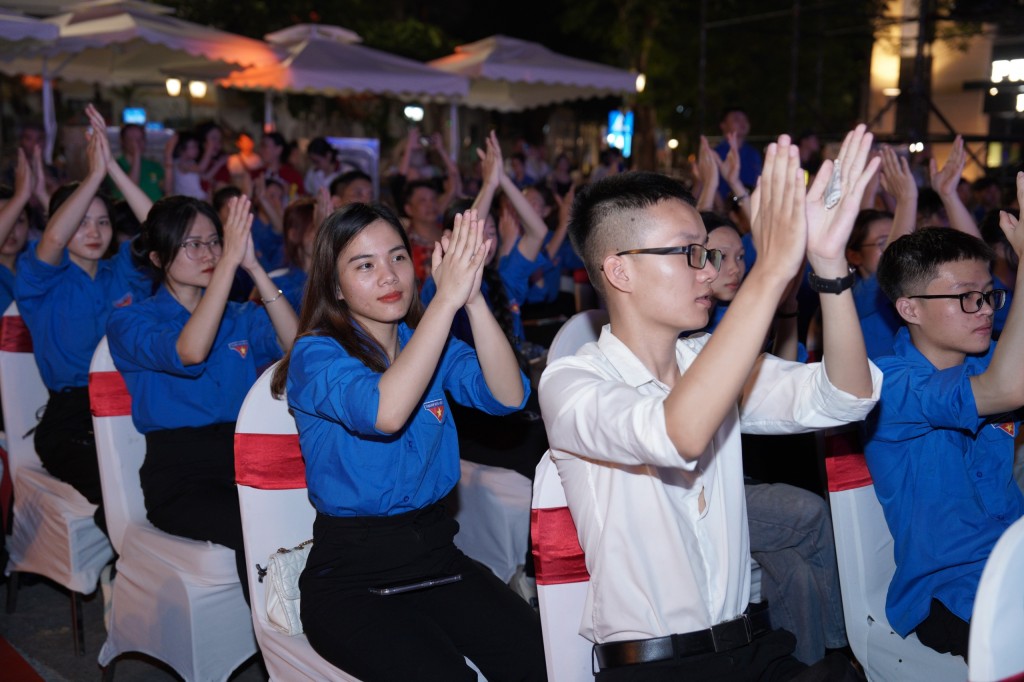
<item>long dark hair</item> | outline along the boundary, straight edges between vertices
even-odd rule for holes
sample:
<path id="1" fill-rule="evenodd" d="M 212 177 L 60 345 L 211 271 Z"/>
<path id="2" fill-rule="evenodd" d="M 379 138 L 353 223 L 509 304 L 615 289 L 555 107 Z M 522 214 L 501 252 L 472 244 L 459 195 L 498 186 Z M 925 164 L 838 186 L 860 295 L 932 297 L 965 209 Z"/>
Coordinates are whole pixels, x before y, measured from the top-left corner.
<path id="1" fill-rule="evenodd" d="M 148 269 L 157 283 L 163 283 L 166 279 L 166 275 L 198 215 L 204 215 L 213 225 L 219 238 L 223 238 L 223 228 L 219 217 L 210 205 L 203 201 L 188 196 L 176 195 L 161 199 L 154 203 L 141 229 L 139 237 L 132 244 L 132 254 L 137 266 Z M 151 261 L 150 254 L 155 254 L 160 263 L 159 267 Z"/>
<path id="2" fill-rule="evenodd" d="M 326 336 L 334 339 L 352 356 L 374 371 L 383 373 L 388 367 L 388 355 L 376 340 L 355 322 L 346 302 L 338 298 L 338 281 L 337 262 L 340 254 L 355 237 L 374 222 L 385 221 L 399 235 L 407 251 L 411 253 L 411 247 L 408 237 L 394 213 L 384 205 L 355 203 L 331 215 L 319 228 L 314 244 L 296 340 L 304 336 Z M 280 398 L 285 391 L 291 354 L 290 350 L 275 370 L 271 385 L 274 394 Z M 414 329 L 423 313 L 418 296 L 413 296 L 411 305 L 402 321 Z"/>

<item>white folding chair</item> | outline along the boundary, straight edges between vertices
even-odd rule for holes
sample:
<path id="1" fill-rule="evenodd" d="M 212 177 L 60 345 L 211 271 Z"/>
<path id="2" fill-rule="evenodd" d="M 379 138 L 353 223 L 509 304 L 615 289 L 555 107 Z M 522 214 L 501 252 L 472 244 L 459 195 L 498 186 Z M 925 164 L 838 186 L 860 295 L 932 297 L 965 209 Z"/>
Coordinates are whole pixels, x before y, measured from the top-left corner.
<path id="1" fill-rule="evenodd" d="M 484 564 L 503 582 L 509 582 L 516 570 L 525 560 L 528 547 L 530 517 L 531 481 L 524 476 L 512 470 L 461 460 L 461 474 L 457 489 L 458 507 L 455 517 L 460 527 L 454 543 L 468 556 Z"/>
<path id="2" fill-rule="evenodd" d="M 275 365 L 265 371 L 250 390 L 242 406 L 236 425 L 235 445 L 237 482 L 248 571 L 253 624 L 265 664 L 272 680 L 283 682 L 337 680 L 359 682 L 356 678 L 338 669 L 314 652 L 304 635 L 289 636 L 270 626 L 266 612 L 266 583 L 260 582 L 256 565 L 265 566 L 269 556 L 280 548 L 292 548 L 311 538 L 316 513 L 309 501 L 296 426 L 285 399 L 277 399 L 271 394 L 270 383 Z M 467 663 L 479 673 L 474 664 L 467 659 Z"/>
<path id="3" fill-rule="evenodd" d="M 127 652 L 140 652 L 164 662 L 187 680 L 224 680 L 257 650 L 249 613 L 238 579 L 234 552 L 220 545 L 181 538 L 156 529 L 147 521 L 139 474 L 145 455 L 145 438 L 135 429 L 131 416 L 131 397 L 113 363 L 105 337 L 95 351 L 90 370 L 90 393 L 105 508 L 111 541 L 119 554 L 108 635 L 98 658 L 107 678 L 112 677 L 116 657 Z"/>
<path id="4" fill-rule="evenodd" d="M 967 677 L 967 667 L 961 658 L 939 653 L 921 644 L 913 633 L 905 639 L 892 630 L 885 615 L 886 594 L 895 570 L 892 539 L 863 457 L 856 432 L 847 428 L 832 431 L 824 436 L 829 493 L 846 628 L 850 646 L 870 682 L 925 680 L 929 682 L 963 682 Z"/>
<path id="5" fill-rule="evenodd" d="M 45 576 L 71 592 L 72 635 L 76 654 L 84 655 L 84 634 L 82 628 L 81 597 L 95 590 L 100 571 L 114 556 L 107 538 L 94 523 L 93 516 L 97 508 L 70 485 L 55 478 L 45 471 L 35 451 L 32 432 L 39 421 L 37 416 L 48 401 L 48 393 L 41 379 L 32 351 L 31 338 L 13 302 L 0 321 L 0 398 L 2 402 L 14 496 L 12 532 L 7 540 L 8 560 L 7 612 L 12 613 L 16 607 L 19 573 L 31 573 Z"/>
<path id="6" fill-rule="evenodd" d="M 1024 679 L 1024 598 L 1024 517 L 1005 531 L 991 553 L 983 571 L 975 600 L 971 623 L 969 646 L 969 678 L 971 682 L 1007 682 Z"/>

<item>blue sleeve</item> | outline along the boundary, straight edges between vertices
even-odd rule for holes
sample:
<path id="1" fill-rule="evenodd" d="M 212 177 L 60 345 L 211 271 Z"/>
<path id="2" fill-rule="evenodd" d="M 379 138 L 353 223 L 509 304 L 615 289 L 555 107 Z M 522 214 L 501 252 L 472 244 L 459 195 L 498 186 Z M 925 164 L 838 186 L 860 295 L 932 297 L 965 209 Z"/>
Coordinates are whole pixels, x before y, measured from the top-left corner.
<path id="1" fill-rule="evenodd" d="M 117 369 L 122 372 L 155 371 L 181 377 L 195 377 L 201 375 L 205 368 L 205 362 L 185 367 L 175 347 L 183 327 L 148 313 L 146 304 L 137 304 L 114 310 L 108 320 L 107 329 L 108 344 Z"/>
<path id="2" fill-rule="evenodd" d="M 459 404 L 475 408 L 491 415 L 504 415 L 523 409 L 530 394 L 529 380 L 520 371 L 520 380 L 523 386 L 524 394 L 522 402 L 518 406 L 510 407 L 504 405 L 495 399 L 487 385 L 476 353 L 470 346 L 454 337 L 450 337 L 443 355 L 441 369 L 444 379 L 444 387 Z"/>
<path id="3" fill-rule="evenodd" d="M 585 268 L 585 266 L 582 260 L 577 254 L 573 248 L 570 240 L 566 237 L 556 254 L 555 263 L 563 269 L 573 270 Z"/>
<path id="4" fill-rule="evenodd" d="M 294 410 L 340 424 L 350 431 L 363 436 L 376 437 L 385 435 L 375 428 L 379 403 L 379 383 L 381 375 L 351 356 L 332 338 L 307 336 L 296 340 L 290 359 L 287 383 L 288 404 Z"/>
<path id="5" fill-rule="evenodd" d="M 429 305 L 436 293 L 436 284 L 432 277 L 428 277 L 424 283 L 420 292 L 420 296 L 421 302 L 424 308 Z"/>
<path id="6" fill-rule="evenodd" d="M 872 437 L 880 441 L 897 442 L 912 439 L 939 429 L 964 430 L 974 434 L 985 422 L 979 415 L 971 386 L 969 368 L 963 365 L 931 372 L 908 365 L 902 358 L 895 356 L 876 359 L 877 366 L 883 371 L 884 381 L 877 411 L 877 428 Z"/>
<path id="7" fill-rule="evenodd" d="M 154 291 L 154 280 L 146 271 L 138 267 L 132 255 L 132 240 L 121 242 L 117 253 L 112 259 L 112 264 L 117 275 L 129 283 L 138 301 L 144 300 L 150 297 Z"/>
<path id="8" fill-rule="evenodd" d="M 741 241 L 744 248 L 744 257 L 747 273 L 751 269 L 756 261 L 757 254 L 753 239 L 752 233 L 748 233 L 742 236 Z"/>
<path id="9" fill-rule="evenodd" d="M 281 267 L 283 263 L 283 237 L 274 232 L 271 225 L 263 222 L 257 218 L 254 218 L 252 229 L 252 236 L 258 259 L 267 272 Z"/>
<path id="10" fill-rule="evenodd" d="M 18 259 L 17 264 L 17 272 L 15 288 L 18 302 L 43 296 L 58 284 L 59 280 L 58 273 L 66 270 L 71 265 L 67 249 L 63 250 L 60 263 L 56 265 L 51 265 L 38 258 L 36 251 L 39 241 L 32 241 Z"/>
<path id="11" fill-rule="evenodd" d="M 498 270 L 509 299 L 520 303 L 524 301 L 529 287 L 529 278 L 536 269 L 538 264 L 537 260 L 529 260 L 525 258 L 516 246 L 506 257 L 502 258 L 498 265 Z"/>
<path id="12" fill-rule="evenodd" d="M 248 326 L 248 338 L 252 347 L 257 367 L 272 363 L 281 358 L 284 352 L 279 344 L 276 331 L 265 308 L 253 302 L 242 304 L 232 303 L 228 305 L 239 305 L 241 309 L 239 313 L 245 318 Z"/>

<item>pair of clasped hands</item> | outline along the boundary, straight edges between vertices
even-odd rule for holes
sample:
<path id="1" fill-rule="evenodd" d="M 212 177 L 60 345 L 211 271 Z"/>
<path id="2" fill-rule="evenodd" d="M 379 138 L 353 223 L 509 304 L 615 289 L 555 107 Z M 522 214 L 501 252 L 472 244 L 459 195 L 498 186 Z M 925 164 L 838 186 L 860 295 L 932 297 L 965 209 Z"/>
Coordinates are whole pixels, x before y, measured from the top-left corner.
<path id="1" fill-rule="evenodd" d="M 871 158 L 872 135 L 862 123 L 845 136 L 837 160 L 825 160 L 810 187 L 806 188 L 797 148 L 786 134 L 767 147 L 763 170 L 751 198 L 751 229 L 758 257 L 758 264 L 794 276 L 801 271 L 805 256 L 818 277 L 828 279 L 845 277 L 848 273 L 845 247 L 860 207 L 861 199 L 870 180 L 879 167 L 880 158 Z"/>
<path id="2" fill-rule="evenodd" d="M 432 274 L 437 290 L 435 300 L 443 301 L 457 308 L 486 304 L 481 293 L 483 271 L 494 239 L 483 239 L 484 221 L 480 219 L 475 208 L 455 216 L 453 229 L 444 233 L 440 241 L 435 243 L 432 255 Z"/>

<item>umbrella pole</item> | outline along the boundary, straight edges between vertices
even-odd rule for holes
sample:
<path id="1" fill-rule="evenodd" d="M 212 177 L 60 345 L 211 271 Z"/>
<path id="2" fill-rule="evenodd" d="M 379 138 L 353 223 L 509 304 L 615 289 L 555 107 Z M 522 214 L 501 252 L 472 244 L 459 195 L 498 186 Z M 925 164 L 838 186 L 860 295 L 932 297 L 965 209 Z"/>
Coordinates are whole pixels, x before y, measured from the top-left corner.
<path id="1" fill-rule="evenodd" d="M 44 56 L 42 73 L 43 71 L 42 97 L 44 128 L 45 136 L 44 157 L 46 164 L 52 164 L 56 137 L 57 124 L 53 97 L 52 80 L 48 66 L 48 59 Z"/>
<path id="2" fill-rule="evenodd" d="M 460 150 L 460 141 L 458 111 L 458 104 L 452 101 L 449 105 L 449 135 L 448 148 L 450 159 L 457 164 Z"/>
<path id="3" fill-rule="evenodd" d="M 264 92 L 264 133 L 273 132 L 276 127 L 274 122 L 273 107 L 273 95 L 272 91 L 268 90 Z"/>

